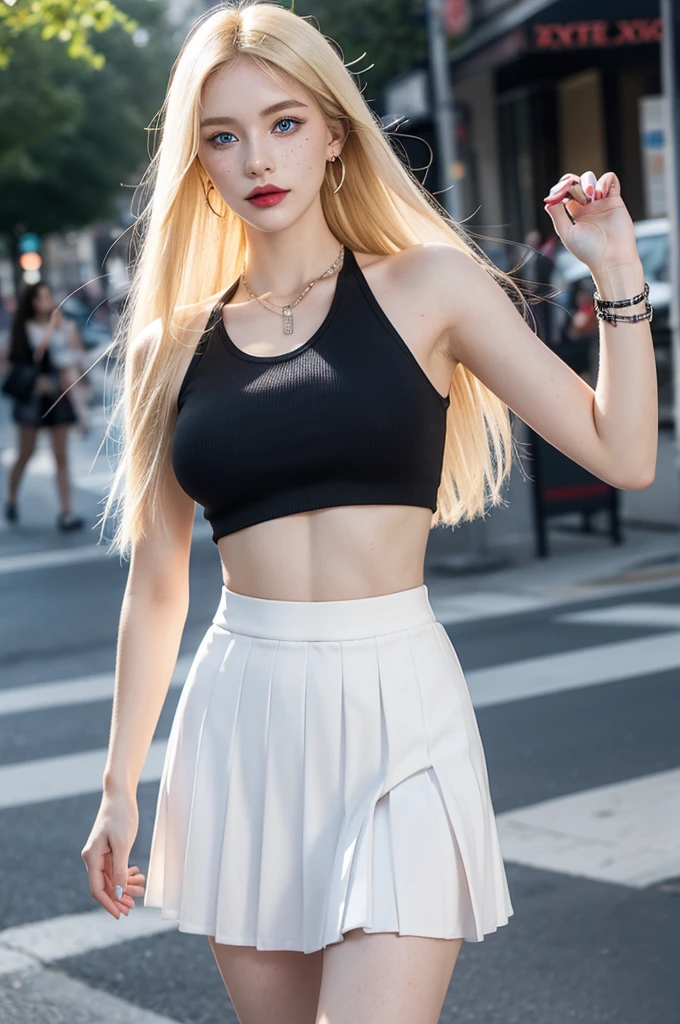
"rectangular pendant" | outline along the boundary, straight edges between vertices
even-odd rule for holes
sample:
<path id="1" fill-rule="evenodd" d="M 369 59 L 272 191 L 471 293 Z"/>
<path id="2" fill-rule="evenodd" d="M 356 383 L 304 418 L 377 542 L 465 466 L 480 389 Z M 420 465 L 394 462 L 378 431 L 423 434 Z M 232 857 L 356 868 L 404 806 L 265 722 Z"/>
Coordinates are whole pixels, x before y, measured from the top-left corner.
<path id="1" fill-rule="evenodd" d="M 291 306 L 283 306 L 283 318 L 284 334 L 293 334 L 293 318 Z"/>

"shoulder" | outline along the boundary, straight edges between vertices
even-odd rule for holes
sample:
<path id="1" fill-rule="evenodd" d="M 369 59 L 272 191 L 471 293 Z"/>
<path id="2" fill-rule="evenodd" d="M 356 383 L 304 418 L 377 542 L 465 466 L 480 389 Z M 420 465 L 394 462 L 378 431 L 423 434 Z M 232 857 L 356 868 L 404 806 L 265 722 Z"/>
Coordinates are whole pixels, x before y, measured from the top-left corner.
<path id="1" fill-rule="evenodd" d="M 416 293 L 427 301 L 432 300 L 440 306 L 443 299 L 446 306 L 457 290 L 451 284 L 464 282 L 466 286 L 475 281 L 484 270 L 473 256 L 450 243 L 433 241 L 420 243 L 388 255 L 357 253 L 357 261 L 362 270 L 371 268 L 373 273 L 382 275 L 395 288 L 401 290 L 406 289 Z"/>
<path id="2" fill-rule="evenodd" d="M 380 287 L 384 296 L 391 296 L 396 304 L 417 307 L 421 312 L 426 311 L 432 345 L 448 353 L 450 333 L 461 320 L 469 317 L 469 311 L 482 301 L 485 289 L 492 283 L 491 276 L 473 255 L 447 242 L 431 241 L 417 244 L 388 255 L 358 254 L 357 261 L 362 271 L 366 271 L 368 279 Z"/>

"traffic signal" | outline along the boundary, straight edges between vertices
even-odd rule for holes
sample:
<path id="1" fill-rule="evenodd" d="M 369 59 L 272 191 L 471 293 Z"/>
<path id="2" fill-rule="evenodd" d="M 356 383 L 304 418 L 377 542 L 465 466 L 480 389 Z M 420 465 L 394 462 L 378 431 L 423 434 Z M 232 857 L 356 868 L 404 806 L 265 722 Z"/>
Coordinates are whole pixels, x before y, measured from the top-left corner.
<path id="1" fill-rule="evenodd" d="M 41 278 L 40 269 L 42 265 L 42 258 L 39 252 L 41 241 L 40 236 L 34 232 L 25 232 L 18 238 L 17 245 L 20 254 L 19 259 L 19 263 L 23 271 L 23 278 L 26 284 L 33 284 L 38 282 Z"/>

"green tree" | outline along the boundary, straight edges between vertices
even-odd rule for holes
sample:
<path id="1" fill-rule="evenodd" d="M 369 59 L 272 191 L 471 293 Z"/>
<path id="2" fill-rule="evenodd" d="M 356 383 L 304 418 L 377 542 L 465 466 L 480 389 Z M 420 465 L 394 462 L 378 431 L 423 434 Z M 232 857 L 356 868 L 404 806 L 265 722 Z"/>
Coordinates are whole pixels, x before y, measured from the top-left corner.
<path id="1" fill-rule="evenodd" d="M 365 52 L 367 56 L 349 67 L 352 72 L 373 66 L 360 79 L 367 84 L 364 93 L 367 101 L 380 103 L 382 90 L 390 78 L 409 70 L 427 57 L 427 43 L 423 0 L 342 0 L 287 0 L 287 4 L 297 15 L 314 16 L 322 33 L 335 41 L 342 48 L 345 63 L 353 62 Z"/>
<path id="2" fill-rule="evenodd" d="M 161 104 L 173 56 L 165 26 L 163 5 L 143 0 L 124 0 L 120 7 L 148 33 L 146 46 L 139 46 L 117 25 L 100 37 L 105 62 L 98 68 L 85 61 L 72 61 L 64 47 L 55 40 L 44 41 L 36 31 L 25 31 L 16 38 L 10 67 L 0 72 L 0 233 L 13 236 L 18 225 L 41 234 L 77 228 L 116 213 L 116 203 L 132 194 L 120 185 L 135 185 L 141 167 L 148 162 L 149 124 Z"/>
<path id="3" fill-rule="evenodd" d="M 94 67 L 101 67 L 105 59 L 103 54 L 96 53 L 89 42 L 91 32 L 103 33 L 115 25 L 119 25 L 129 32 L 134 32 L 138 24 L 107 0 L 29 0 L 0 0 L 0 68 L 8 67 L 14 52 L 14 42 L 27 33 L 38 33 L 42 40 L 56 39 L 64 45 L 69 56 L 73 59 L 85 61 Z"/>

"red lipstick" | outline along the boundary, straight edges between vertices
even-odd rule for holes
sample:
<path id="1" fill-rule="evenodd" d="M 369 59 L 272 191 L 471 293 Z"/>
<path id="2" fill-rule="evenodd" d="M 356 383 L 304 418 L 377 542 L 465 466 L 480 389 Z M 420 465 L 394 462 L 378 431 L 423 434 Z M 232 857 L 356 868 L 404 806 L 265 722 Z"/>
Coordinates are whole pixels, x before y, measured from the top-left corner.
<path id="1" fill-rule="evenodd" d="M 282 201 L 288 193 L 289 190 L 285 190 L 273 185 L 264 185 L 262 186 L 256 186 L 246 198 L 257 206 L 263 207 L 275 205 Z"/>

